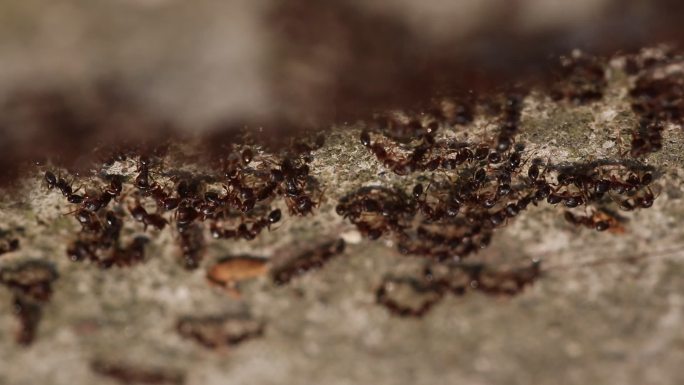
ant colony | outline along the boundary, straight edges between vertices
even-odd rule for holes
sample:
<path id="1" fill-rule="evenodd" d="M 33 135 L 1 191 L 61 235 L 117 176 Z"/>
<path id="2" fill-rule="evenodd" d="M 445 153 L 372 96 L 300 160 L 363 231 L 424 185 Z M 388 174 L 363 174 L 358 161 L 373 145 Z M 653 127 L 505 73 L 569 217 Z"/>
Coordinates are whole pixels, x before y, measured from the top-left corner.
<path id="1" fill-rule="evenodd" d="M 339 134 L 343 138 L 355 137 L 351 145 L 369 160 L 395 183 L 378 183 L 332 194 L 333 205 L 321 205 L 325 196 L 315 155 L 325 146 L 323 134 L 303 133 L 273 148 L 254 139 L 249 131 L 231 133 L 229 140 L 202 140 L 202 152 L 211 154 L 194 165 L 178 164 L 176 154 L 184 150 L 170 139 L 159 143 L 136 143 L 115 148 L 98 148 L 95 172 L 87 177 L 67 175 L 66 169 L 40 165 L 43 182 L 49 194 L 61 194 L 78 229 L 69 240 L 65 254 L 72 262 L 88 262 L 103 269 L 131 267 L 145 262 L 161 233 L 171 234 L 178 264 L 188 270 L 200 268 L 212 245 L 221 242 L 252 242 L 289 221 L 333 210 L 368 240 L 388 239 L 403 254 L 424 258 L 426 271 L 416 276 L 386 276 L 376 289 L 376 301 L 397 316 L 420 317 L 448 294 L 461 295 L 474 291 L 497 296 L 517 295 L 541 276 L 542 270 L 538 260 L 527 266 L 504 269 L 464 260 L 490 245 L 495 233 L 535 207 L 553 207 L 569 225 L 581 229 L 618 234 L 625 232 L 625 212 L 650 208 L 658 196 L 653 185 L 660 172 L 643 161 L 645 156 L 662 148 L 662 130 L 666 123 L 679 123 L 683 116 L 680 96 L 683 88 L 679 77 L 654 77 L 653 69 L 667 64 L 667 56 L 661 64 L 645 63 L 630 57 L 625 70 L 635 80 L 629 96 L 639 123 L 632 134 L 631 149 L 613 159 L 600 159 L 577 163 L 555 163 L 538 155 L 522 141 L 521 122 L 528 91 L 518 87 L 502 96 L 451 98 L 418 113 L 379 113 L 362 125 L 361 132 L 351 129 Z M 268 275 L 275 286 L 287 285 L 301 275 L 322 268 L 332 259 L 347 252 L 342 239 L 324 239 L 293 253 L 293 257 L 279 264 L 243 253 L 219 261 L 207 269 L 208 282 L 238 295 L 240 281 Z M 33 261 L 0 270 L 0 282 L 12 290 L 22 330 L 16 340 L 25 345 L 33 340 L 42 304 L 50 299 L 51 284 L 58 276 L 53 266 Z M 606 86 L 603 60 L 582 56 L 562 62 L 559 78 L 549 87 L 547 97 L 557 103 L 586 104 L 601 99 Z M 253 320 L 239 321 L 224 316 L 182 319 L 178 328 L 181 335 L 213 349 L 261 335 L 262 323 Z M 19 250 L 20 240 L 13 233 L 0 235 L 0 256 Z M 492 132 L 462 134 L 481 117 L 497 128 Z M 235 322 L 246 329 L 232 334 L 229 330 Z M 407 291 L 415 300 L 409 303 L 401 298 Z M 211 324 L 211 334 L 202 328 Z"/>

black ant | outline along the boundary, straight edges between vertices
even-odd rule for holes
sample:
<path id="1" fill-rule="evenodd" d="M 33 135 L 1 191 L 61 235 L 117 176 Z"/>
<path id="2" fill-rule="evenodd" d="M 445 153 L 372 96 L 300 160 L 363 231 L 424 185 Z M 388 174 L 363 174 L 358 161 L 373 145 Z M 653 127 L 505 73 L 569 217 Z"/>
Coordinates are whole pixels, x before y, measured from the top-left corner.
<path id="1" fill-rule="evenodd" d="M 69 214 L 73 213 L 78 221 L 82 226 L 83 230 L 90 232 L 97 233 L 102 229 L 102 225 L 98 217 L 91 211 L 84 208 L 80 208 L 75 211 Z"/>
<path id="2" fill-rule="evenodd" d="M 123 223 L 119 217 L 112 211 L 108 211 L 105 215 L 105 227 L 100 238 L 100 244 L 107 248 L 111 246 L 117 242 L 119 238 Z"/>
<path id="3" fill-rule="evenodd" d="M 257 221 L 253 223 L 251 230 L 252 233 L 258 234 L 263 228 L 268 228 L 270 231 L 270 226 L 280 221 L 282 214 L 280 209 L 275 209 L 270 212 L 266 217 L 258 219 Z"/>
<path id="4" fill-rule="evenodd" d="M 84 198 L 82 195 L 76 194 L 72 194 L 67 197 L 67 201 L 70 203 L 75 204 L 80 204 L 83 202 Z"/>
<path id="5" fill-rule="evenodd" d="M 152 183 L 150 180 L 150 173 L 149 168 L 151 161 L 149 157 L 141 155 L 139 158 L 137 171 L 139 172 L 134 181 L 134 185 L 140 190 L 145 191 L 152 187 Z"/>
<path id="6" fill-rule="evenodd" d="M 282 265 L 275 268 L 272 273 L 273 280 L 276 285 L 283 285 L 289 282 L 294 278 L 310 270 L 319 269 L 325 265 L 330 260 L 334 257 L 344 252 L 345 247 L 345 243 L 343 239 L 337 239 L 337 240 L 326 242 L 302 253 Z"/>
<path id="7" fill-rule="evenodd" d="M 199 217 L 199 213 L 194 207 L 187 204 L 181 204 L 176 210 L 175 214 L 175 218 L 177 225 L 178 230 L 182 230 L 193 222 Z"/>
<path id="8" fill-rule="evenodd" d="M 316 204 L 312 200 L 309 196 L 305 195 L 301 195 L 293 198 L 287 196 L 285 200 L 291 214 L 296 215 L 304 216 L 311 213 Z"/>
<path id="9" fill-rule="evenodd" d="M 273 195 L 273 194 L 276 190 L 279 182 L 271 181 L 269 181 L 265 186 L 259 189 L 255 195 L 256 200 L 258 201 L 262 201 L 267 199 Z"/>
<path id="10" fill-rule="evenodd" d="M 53 172 L 47 171 L 45 174 L 45 180 L 47 184 L 49 191 L 56 187 L 58 188 L 65 197 L 68 197 L 74 193 L 73 187 L 70 182 L 61 177 L 56 177 Z"/>
<path id="11" fill-rule="evenodd" d="M 254 156 L 252 150 L 248 148 L 247 148 L 243 150 L 241 156 L 242 160 L 245 165 L 250 163 L 253 159 Z"/>
<path id="12" fill-rule="evenodd" d="M 363 146 L 370 148 L 371 146 L 371 139 L 368 131 L 365 130 L 361 132 L 360 136 L 360 140 Z"/>
<path id="13" fill-rule="evenodd" d="M 189 181 L 187 180 L 181 180 L 178 184 L 176 188 L 177 196 L 183 200 L 189 200 L 198 199 L 200 195 L 200 190 L 203 188 L 199 180 L 193 179 Z"/>
<path id="14" fill-rule="evenodd" d="M 67 255 L 71 261 L 75 262 L 79 262 L 85 260 L 97 261 L 95 242 L 78 239 L 67 248 Z"/>
<path id="15" fill-rule="evenodd" d="M 156 185 L 149 191 L 149 195 L 155 200 L 158 210 L 168 211 L 173 210 L 179 206 L 180 202 L 180 198 L 170 196 L 162 186 L 158 184 L 154 184 Z"/>
<path id="16" fill-rule="evenodd" d="M 224 229 L 220 227 L 215 222 L 210 225 L 210 232 L 211 236 L 215 239 L 230 239 L 238 237 L 238 231 L 234 229 Z"/>
<path id="17" fill-rule="evenodd" d="M 583 195 L 579 194 L 571 195 L 573 194 L 564 194 L 550 193 L 547 198 L 547 202 L 554 205 L 563 202 L 564 205 L 569 208 L 574 208 L 579 206 L 585 203 L 585 199 L 584 199 Z"/>
<path id="18" fill-rule="evenodd" d="M 149 238 L 142 236 L 137 236 L 124 248 L 115 250 L 114 254 L 111 261 L 106 261 L 106 268 L 112 264 L 115 264 L 120 267 L 133 265 L 144 261 L 145 253 L 145 247 L 149 242 Z"/>
<path id="19" fill-rule="evenodd" d="M 662 132 L 664 129 L 662 122 L 652 121 L 647 119 L 640 123 L 640 127 L 633 132 L 632 137 L 630 155 L 635 158 L 645 155 L 652 152 L 656 152 L 662 149 Z"/>
<path id="20" fill-rule="evenodd" d="M 107 206 L 113 198 L 113 196 L 107 192 L 102 192 L 99 194 L 92 196 L 88 194 L 81 199 L 82 204 L 82 208 L 92 212 L 96 212 L 103 208 Z"/>
<path id="21" fill-rule="evenodd" d="M 108 175 L 109 183 L 104 192 L 114 198 L 121 194 L 123 187 L 122 185 L 123 175 L 113 174 L 112 175 Z"/>
<path id="22" fill-rule="evenodd" d="M 268 228 L 270 231 L 270 226 L 281 220 L 281 212 L 279 208 L 272 211 L 265 217 L 260 218 L 249 227 L 243 223 L 239 225 L 237 229 L 224 229 L 215 223 L 211 225 L 210 230 L 212 237 L 218 239 L 242 238 L 248 240 L 254 239 L 264 228 Z"/>
<path id="23" fill-rule="evenodd" d="M 179 232 L 179 237 L 183 266 L 187 269 L 194 269 L 198 267 L 203 256 L 204 246 L 204 239 L 202 227 L 196 224 L 192 225 L 187 224 L 184 228 L 183 231 Z"/>
<path id="24" fill-rule="evenodd" d="M 445 286 L 408 277 L 398 278 L 393 278 L 387 277 L 376 291 L 376 302 L 385 307 L 392 313 L 401 317 L 422 317 L 436 304 L 441 300 L 445 293 Z M 407 285 L 415 292 L 425 297 L 422 303 L 413 307 L 401 304 L 391 297 L 391 288 L 404 285 Z"/>
<path id="25" fill-rule="evenodd" d="M 148 225 L 154 227 L 159 230 L 163 230 L 168 222 L 161 215 L 157 214 L 151 214 L 147 212 L 140 202 L 136 202 L 136 205 L 132 207 L 129 205 L 129 210 L 131 214 L 135 220 L 144 224 L 144 229 L 146 230 Z"/>
<path id="26" fill-rule="evenodd" d="M 574 208 L 585 203 L 584 198 L 581 194 L 577 195 L 569 195 L 564 197 L 564 205 L 569 208 Z"/>
<path id="27" fill-rule="evenodd" d="M 634 198 L 634 204 L 635 208 L 649 208 L 653 205 L 655 198 L 654 194 L 649 190 L 651 189 L 647 189 L 647 191 L 641 196 Z"/>
<path id="28" fill-rule="evenodd" d="M 57 185 L 57 177 L 50 171 L 46 171 L 44 176 L 48 189 L 51 190 Z"/>
<path id="29" fill-rule="evenodd" d="M 578 226 L 583 226 L 601 232 L 609 229 L 613 232 L 620 233 L 624 232 L 624 228 L 620 224 L 618 219 L 613 215 L 606 211 L 601 210 L 596 212 L 589 216 L 583 216 L 575 215 L 567 210 L 564 215 L 564 216 L 567 221 Z"/>

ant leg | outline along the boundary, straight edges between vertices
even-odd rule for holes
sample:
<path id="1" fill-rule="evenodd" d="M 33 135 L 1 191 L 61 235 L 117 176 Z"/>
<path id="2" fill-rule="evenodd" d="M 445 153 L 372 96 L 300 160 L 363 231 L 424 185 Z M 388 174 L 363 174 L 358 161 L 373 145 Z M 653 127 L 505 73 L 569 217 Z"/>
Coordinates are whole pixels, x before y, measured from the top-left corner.
<path id="1" fill-rule="evenodd" d="M 82 185 L 72 191 L 72 194 L 74 194 L 81 190 L 83 187 Z"/>
<path id="2" fill-rule="evenodd" d="M 315 206 L 317 208 L 319 208 L 321 203 L 322 203 L 324 195 L 325 195 L 325 190 L 326 192 L 327 188 L 323 189 L 322 189 L 318 195 Z"/>
<path id="3" fill-rule="evenodd" d="M 77 212 L 82 209 L 79 207 L 74 210 L 66 213 L 60 214 L 63 215 L 69 215 L 73 214 Z"/>

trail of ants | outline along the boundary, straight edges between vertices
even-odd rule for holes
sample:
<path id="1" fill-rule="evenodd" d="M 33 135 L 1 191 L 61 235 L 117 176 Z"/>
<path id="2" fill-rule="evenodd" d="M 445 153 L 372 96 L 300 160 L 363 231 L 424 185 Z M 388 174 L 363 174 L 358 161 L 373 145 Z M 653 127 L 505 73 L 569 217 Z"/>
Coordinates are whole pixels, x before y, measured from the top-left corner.
<path id="1" fill-rule="evenodd" d="M 684 83 L 681 73 L 668 73 L 667 67 L 676 64 L 682 65 L 684 58 L 680 53 L 668 48 L 658 57 L 649 57 L 627 56 L 625 68 L 628 75 L 634 78 L 633 86 L 629 92 L 632 110 L 639 119 L 638 125 L 632 132 L 629 155 L 636 158 L 643 157 L 662 149 L 663 139 L 662 135 L 666 124 L 671 123 L 681 126 L 684 122 L 684 102 L 681 96 L 684 91 Z"/>
<path id="2" fill-rule="evenodd" d="M 209 223 L 210 235 L 216 239 L 232 239 L 253 240 L 265 230 L 271 231 L 284 215 L 281 209 L 272 207 L 278 199 L 282 200 L 291 216 L 306 216 L 312 214 L 323 197 L 316 179 L 310 175 L 311 152 L 325 144 L 321 136 L 314 140 L 298 139 L 282 154 L 268 153 L 246 144 L 237 146 L 228 142 L 212 161 L 213 173 L 192 173 L 170 169 L 164 166 L 167 145 L 142 146 L 136 150 L 115 153 L 103 166 L 130 159 L 136 160 L 134 175 L 100 174 L 106 185 L 85 184 L 74 190 L 71 181 L 50 169 L 44 172 L 44 182 L 49 192 L 58 189 L 74 209 L 66 214 L 73 215 L 82 226 L 78 236 L 67 249 L 67 256 L 75 262 L 89 260 L 104 268 L 115 266 L 130 266 L 144 261 L 148 236 L 139 234 L 126 244 L 121 239 L 122 229 L 129 223 L 140 223 L 142 232 L 163 231 L 168 227 L 174 231 L 180 253 L 179 264 L 188 269 L 198 268 L 205 252 L 205 222 Z"/>
<path id="3" fill-rule="evenodd" d="M 461 295 L 469 290 L 479 290 L 492 295 L 516 295 L 550 269 L 535 262 L 529 267 L 503 271 L 490 270 L 487 265 L 465 265 L 464 259 L 488 246 L 495 233 L 520 216 L 530 207 L 545 205 L 564 207 L 563 216 L 570 224 L 602 232 L 624 233 L 625 218 L 616 212 L 651 208 L 659 194 L 650 187 L 662 175 L 659 171 L 639 160 L 641 153 L 631 152 L 632 158 L 602 159 L 578 163 L 555 163 L 532 157 L 526 153 L 525 144 L 516 141 L 525 92 L 510 93 L 496 109 L 501 116 L 495 121 L 499 128 L 493 139 L 483 138 L 467 142 L 436 138 L 437 130 L 453 128 L 453 122 L 447 122 L 438 107 L 423 115 L 398 117 L 394 115 L 380 116 L 359 135 L 360 144 L 368 149 L 385 168 L 400 176 L 406 176 L 416 172 L 432 172 L 429 185 L 416 184 L 408 194 L 402 188 L 382 186 L 365 186 L 341 198 L 336 208 L 337 213 L 355 225 L 362 235 L 371 240 L 387 237 L 396 244 L 400 253 L 425 258 L 437 264 L 457 264 L 455 268 L 465 273 L 465 284 L 455 287 L 452 280 L 436 280 L 432 277 L 387 277 L 376 292 L 376 301 L 395 315 L 406 317 L 421 317 L 449 291 Z M 551 91 L 555 100 L 566 99 L 577 104 L 585 104 L 600 99 L 606 84 L 602 65 L 599 61 L 579 55 L 567 59 L 563 73 L 568 81 Z M 426 298 L 412 308 L 394 299 L 389 294 L 390 288 L 401 284 Z M 442 173 L 442 178 L 434 179 L 436 172 Z M 577 210 L 584 207 L 584 215 Z M 487 280 L 481 277 L 487 271 Z"/>
<path id="4" fill-rule="evenodd" d="M 427 273 L 422 277 L 389 277 L 377 291 L 376 300 L 400 316 L 422 316 L 449 292 L 458 296 L 474 289 L 489 295 L 517 295 L 548 271 L 622 261 L 638 260 L 646 257 L 618 257 L 566 265 L 542 266 L 538 263 L 505 271 L 481 264 L 465 264 L 463 260 L 487 247 L 496 233 L 536 206 L 560 207 L 566 221 L 583 230 L 623 232 L 625 219 L 619 213 L 651 208 L 659 194 L 652 187 L 662 174 L 642 161 L 643 157 L 662 148 L 663 123 L 682 121 L 681 77 L 653 78 L 652 63 L 632 62 L 637 80 L 630 94 L 633 110 L 642 120 L 632 136 L 631 150 L 617 159 L 602 159 L 579 163 L 557 163 L 535 157 L 518 138 L 528 89 L 511 89 L 499 97 L 484 100 L 470 94 L 437 103 L 425 112 L 404 114 L 382 113 L 374 117 L 359 135 L 359 142 L 388 170 L 404 178 L 420 172 L 430 173 L 430 177 L 406 190 L 393 186 L 368 186 L 350 192 L 339 200 L 335 212 L 353 224 L 368 239 L 390 238 L 401 253 L 423 258 L 437 265 L 450 265 L 451 272 L 468 282 L 437 278 Z M 102 268 L 131 266 L 145 262 L 150 232 L 173 231 L 181 266 L 189 270 L 200 267 L 207 249 L 207 239 L 251 241 L 268 231 L 275 231 L 284 216 L 312 216 L 324 198 L 319 183 L 309 172 L 314 151 L 324 145 L 323 135 L 298 139 L 274 152 L 237 137 L 206 144 L 211 155 L 209 171 L 205 173 L 179 171 L 165 166 L 168 145 L 153 146 L 143 145 L 103 155 L 103 169 L 116 162 L 135 161 L 134 175 L 100 174 L 104 184 L 85 184 L 52 169 L 43 173 L 48 191 L 58 191 L 74 209 L 70 213 L 82 227 L 67 249 L 67 256 L 74 262 L 89 260 Z M 605 61 L 581 53 L 562 58 L 555 83 L 547 91 L 552 101 L 588 104 L 602 98 L 606 86 Z M 308 252 L 272 273 L 275 283 L 282 285 L 308 270 L 317 269 L 343 250 L 343 244 L 335 243 Z M 472 123 L 481 109 L 491 112 L 494 132 L 462 141 L 439 132 L 457 130 Z M 427 301 L 415 308 L 408 308 L 391 298 L 391 285 L 406 285 L 426 295 Z M 665 256 L 677 250 L 660 250 Z M 676 60 L 673 55 L 660 64 Z"/>

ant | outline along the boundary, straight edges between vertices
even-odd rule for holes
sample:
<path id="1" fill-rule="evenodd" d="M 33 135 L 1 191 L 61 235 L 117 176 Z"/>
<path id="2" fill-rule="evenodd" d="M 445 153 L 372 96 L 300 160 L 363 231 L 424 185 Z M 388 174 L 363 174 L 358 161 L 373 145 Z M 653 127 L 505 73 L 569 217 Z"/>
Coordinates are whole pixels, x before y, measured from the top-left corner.
<path id="1" fill-rule="evenodd" d="M 210 233 L 214 239 L 230 239 L 238 237 L 238 231 L 231 229 L 224 229 L 220 227 L 215 222 L 210 225 Z"/>
<path id="2" fill-rule="evenodd" d="M 170 196 L 162 186 L 156 183 L 153 188 L 149 192 L 150 196 L 155 200 L 158 210 L 170 211 L 176 209 L 180 203 L 180 198 Z"/>
<path id="3" fill-rule="evenodd" d="M 194 340 L 201 345 L 207 348 L 216 349 L 227 346 L 234 346 L 253 338 L 259 337 L 263 334 L 264 328 L 263 322 L 252 319 L 248 314 L 237 314 L 235 315 L 227 315 L 204 317 L 184 317 L 179 320 L 177 324 L 177 330 L 183 338 Z M 179 381 L 173 381 L 173 383 L 179 383 Z M 233 289 L 237 294 L 237 289 Z"/>
<path id="4" fill-rule="evenodd" d="M 634 199 L 636 208 L 648 208 L 652 207 L 653 204 L 655 199 L 654 194 L 649 190 L 651 189 L 647 189 L 643 196 L 640 196 Z"/>
<path id="5" fill-rule="evenodd" d="M 67 248 L 67 255 L 71 261 L 75 262 L 79 262 L 84 260 L 88 260 L 95 261 L 98 259 L 96 254 L 94 242 L 90 242 L 83 240 L 78 239 Z"/>
<path id="6" fill-rule="evenodd" d="M 44 176 L 48 189 L 51 190 L 55 187 L 56 187 L 58 179 L 57 178 L 54 173 L 50 171 L 46 171 Z"/>
<path id="7" fill-rule="evenodd" d="M 190 180 L 192 181 L 181 180 L 176 187 L 176 191 L 179 198 L 183 200 L 190 200 L 194 199 L 198 197 L 200 193 L 201 186 L 199 181 L 195 179 Z"/>
<path id="8" fill-rule="evenodd" d="M 525 287 L 534 283 L 541 276 L 541 265 L 539 261 L 533 261 L 531 266 L 521 267 L 511 270 L 496 270 L 488 269 L 483 267 L 478 269 L 474 272 L 472 284 L 477 290 L 489 295 L 503 295 L 510 296 L 518 294 L 523 291 Z"/>
<path id="9" fill-rule="evenodd" d="M 99 211 L 101 208 L 105 207 L 122 192 L 122 176 L 118 175 L 112 175 L 109 185 L 98 195 L 91 196 L 87 192 L 85 196 L 73 194 L 68 197 L 68 202 L 76 204 L 82 204 L 82 207 L 90 211 L 95 212 Z"/>
<path id="10" fill-rule="evenodd" d="M 275 268 L 272 273 L 273 282 L 277 285 L 282 285 L 286 284 L 296 277 L 301 275 L 310 270 L 315 270 L 321 268 L 334 257 L 344 252 L 346 244 L 342 238 L 337 240 L 326 242 L 317 246 L 313 249 L 307 250 L 297 256 L 284 264 Z"/>
<path id="11" fill-rule="evenodd" d="M 576 195 L 569 195 L 564 197 L 564 201 L 563 202 L 566 207 L 570 208 L 574 208 L 584 204 L 585 202 L 583 195 L 579 194 L 574 194 Z"/>
<path id="12" fill-rule="evenodd" d="M 363 146 L 368 147 L 366 148 L 371 148 L 371 140 L 369 132 L 367 130 L 363 130 L 360 135 L 360 140 Z"/>
<path id="13" fill-rule="evenodd" d="M 634 158 L 642 156 L 652 152 L 656 152 L 662 149 L 662 132 L 664 129 L 662 123 L 647 120 L 640 123 L 640 127 L 632 133 L 632 137 L 630 155 Z"/>
<path id="14" fill-rule="evenodd" d="M 74 213 L 77 220 L 82 226 L 83 230 L 95 233 L 99 233 L 102 228 L 102 225 L 99 218 L 90 210 L 84 208 L 80 208 L 73 212 L 65 214 L 65 215 Z"/>
<path id="15" fill-rule="evenodd" d="M 133 265 L 142 262 L 145 256 L 145 247 L 149 242 L 149 238 L 142 236 L 137 236 L 124 248 L 115 250 L 114 255 L 111 261 L 106 261 L 106 267 L 111 266 L 112 263 L 120 267 Z"/>
<path id="16" fill-rule="evenodd" d="M 649 208 L 653 205 L 655 198 L 654 194 L 648 189 L 642 196 L 638 196 L 632 199 L 625 199 L 619 202 L 618 207 L 625 211 L 632 211 L 639 208 Z"/>
<path id="17" fill-rule="evenodd" d="M 74 194 L 72 194 L 67 197 L 67 201 L 70 203 L 75 204 L 80 204 L 83 202 L 84 198 L 82 195 Z"/>
<path id="18" fill-rule="evenodd" d="M 129 206 L 129 210 L 131 214 L 135 220 L 144 224 L 144 230 L 146 230 L 148 225 L 154 227 L 159 230 L 163 230 L 168 222 L 161 215 L 157 214 L 152 214 L 148 213 L 142 205 L 138 201 L 134 207 Z"/>
<path id="19" fill-rule="evenodd" d="M 318 205 L 318 203 L 314 204 L 311 198 L 307 195 L 301 195 L 293 198 L 287 196 L 285 200 L 291 214 L 295 215 L 304 216 L 311 213 L 314 207 Z"/>
<path id="20" fill-rule="evenodd" d="M 276 189 L 277 189 L 278 185 L 279 182 L 273 181 L 269 181 L 265 186 L 259 189 L 255 195 L 256 200 L 258 201 L 262 201 L 267 199 L 272 196 Z"/>
<path id="21" fill-rule="evenodd" d="M 532 163 L 528 169 L 527 176 L 528 179 L 531 184 L 536 185 L 538 189 L 541 184 L 548 184 L 545 179 L 545 176 L 549 168 L 548 163 L 540 172 L 540 167 L 542 163 L 542 159 L 538 158 L 533 158 Z"/>
<path id="22" fill-rule="evenodd" d="M 252 224 L 251 228 L 243 223 L 239 225 L 237 229 L 224 229 L 220 227 L 215 223 L 212 223 L 210 230 L 212 237 L 216 239 L 222 238 L 223 239 L 228 239 L 241 237 L 247 240 L 253 240 L 264 228 L 268 228 L 270 231 L 270 226 L 280 221 L 282 215 L 280 209 L 275 209 L 266 216 L 259 219 Z"/>
<path id="23" fill-rule="evenodd" d="M 114 196 L 109 193 L 105 191 L 100 193 L 99 195 L 91 196 L 87 195 L 81 199 L 83 209 L 93 212 L 96 212 L 105 207 L 110 203 Z"/>
<path id="24" fill-rule="evenodd" d="M 197 268 L 203 256 L 204 246 L 204 239 L 202 227 L 196 224 L 191 226 L 187 224 L 183 231 L 179 231 L 179 241 L 183 260 L 183 266 L 188 270 Z"/>
<path id="25" fill-rule="evenodd" d="M 504 208 L 502 210 L 492 213 L 489 217 L 490 222 L 493 226 L 497 227 L 505 222 L 508 215 Z"/>
<path id="26" fill-rule="evenodd" d="M 123 176 L 118 174 L 111 174 L 113 175 L 108 175 L 109 183 L 104 192 L 109 195 L 113 198 L 117 197 L 121 194 L 123 186 L 122 187 Z"/>
<path id="27" fill-rule="evenodd" d="M 150 180 L 150 174 L 149 167 L 151 163 L 151 159 L 147 156 L 141 155 L 139 158 L 137 170 L 139 172 L 134 181 L 134 185 L 141 191 L 145 191 L 151 188 L 153 184 Z"/>
<path id="28" fill-rule="evenodd" d="M 422 184 L 418 183 L 420 184 L 415 185 L 412 191 L 412 203 L 417 206 L 423 214 L 429 218 L 429 220 L 438 220 L 444 213 L 437 213 L 438 210 L 435 210 L 427 203 L 426 198 L 423 197 L 427 192 L 430 187 L 430 184 L 425 190 Z"/>
<path id="29" fill-rule="evenodd" d="M 112 211 L 108 211 L 105 216 L 105 228 L 100 238 L 100 245 L 109 248 L 118 241 L 123 224 L 120 218 Z"/>
<path id="30" fill-rule="evenodd" d="M 522 107 L 523 96 L 518 94 L 508 96 L 505 103 L 503 121 L 501 125 L 496 148 L 500 152 L 508 150 L 518 129 Z"/>
<path id="31" fill-rule="evenodd" d="M 617 218 L 605 211 L 601 210 L 596 212 L 589 216 L 583 216 L 575 215 L 568 211 L 565 212 L 564 217 L 568 222 L 578 226 L 583 226 L 601 232 L 610 229 L 614 232 L 619 233 L 623 233 L 624 229 L 620 224 Z"/>
<path id="32" fill-rule="evenodd" d="M 46 171 L 44 178 L 47 184 L 48 189 L 51 190 L 56 187 L 57 187 L 66 198 L 73 194 L 74 191 L 70 182 L 66 181 L 63 177 L 56 177 L 55 174 L 50 171 Z"/>
<path id="33" fill-rule="evenodd" d="M 474 159 L 478 161 L 481 161 L 486 160 L 489 154 L 489 147 L 485 145 L 480 145 L 482 146 L 477 147 L 474 153 Z"/>
<path id="34" fill-rule="evenodd" d="M 392 313 L 401 317 L 422 317 L 436 304 L 442 299 L 445 293 L 445 286 L 429 282 L 425 282 L 410 277 L 396 278 L 387 277 L 382 283 L 376 291 L 376 302 L 385 307 Z M 406 285 L 416 293 L 426 298 L 418 305 L 413 307 L 401 304 L 391 297 L 392 288 Z"/>
<path id="35" fill-rule="evenodd" d="M 257 221 L 253 223 L 251 230 L 252 233 L 259 234 L 263 228 L 268 228 L 270 231 L 270 226 L 280 221 L 282 215 L 280 209 L 275 209 L 270 212 L 266 217 L 258 219 Z"/>
<path id="36" fill-rule="evenodd" d="M 645 173 L 640 177 L 636 174 L 630 173 L 627 178 L 623 184 L 630 190 L 638 189 L 638 188 L 647 186 L 653 181 L 653 177 L 651 173 Z"/>
<path id="37" fill-rule="evenodd" d="M 569 208 L 574 208 L 579 206 L 585 203 L 584 195 L 580 194 L 574 194 L 576 195 L 568 194 L 562 194 L 552 193 L 548 195 L 547 200 L 548 203 L 554 205 L 563 202 L 564 205 Z"/>
<path id="38" fill-rule="evenodd" d="M 182 231 L 196 220 L 200 215 L 198 211 L 194 207 L 184 203 L 179 206 L 176 210 L 175 214 L 175 218 L 177 225 L 177 229 L 182 232 Z"/>
<path id="39" fill-rule="evenodd" d="M 241 158 L 244 164 L 246 165 L 250 163 L 253 159 L 254 155 L 251 149 L 247 148 L 242 151 Z"/>

